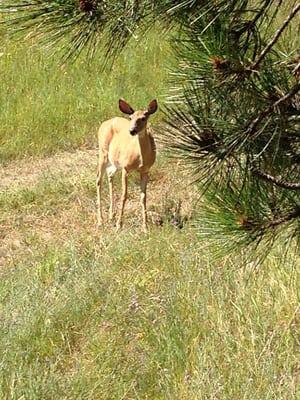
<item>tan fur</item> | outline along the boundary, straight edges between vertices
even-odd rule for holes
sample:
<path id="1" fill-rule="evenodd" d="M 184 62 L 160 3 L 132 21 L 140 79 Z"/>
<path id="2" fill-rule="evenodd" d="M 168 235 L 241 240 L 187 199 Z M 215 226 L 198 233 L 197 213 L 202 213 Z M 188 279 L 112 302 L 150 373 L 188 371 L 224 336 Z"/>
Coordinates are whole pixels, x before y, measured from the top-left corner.
<path id="1" fill-rule="evenodd" d="M 109 219 L 112 220 L 114 215 L 113 177 L 117 170 L 122 170 L 122 194 L 120 211 L 117 221 L 117 229 L 121 228 L 124 208 L 127 197 L 127 177 L 129 172 L 136 171 L 140 173 L 141 199 L 143 222 L 143 227 L 146 231 L 147 223 L 146 200 L 146 190 L 148 179 L 148 173 L 156 158 L 156 151 L 154 139 L 150 132 L 147 129 L 147 123 L 149 116 L 155 112 L 157 108 L 157 104 L 155 100 L 151 102 L 146 110 L 135 111 L 123 100 L 119 100 L 119 106 L 122 111 L 131 115 L 130 120 L 120 117 L 116 117 L 102 123 L 98 132 L 99 152 L 99 163 L 97 181 L 97 208 L 98 224 L 103 225 L 101 194 L 102 184 L 102 177 L 106 169 L 109 183 L 110 199 Z"/>

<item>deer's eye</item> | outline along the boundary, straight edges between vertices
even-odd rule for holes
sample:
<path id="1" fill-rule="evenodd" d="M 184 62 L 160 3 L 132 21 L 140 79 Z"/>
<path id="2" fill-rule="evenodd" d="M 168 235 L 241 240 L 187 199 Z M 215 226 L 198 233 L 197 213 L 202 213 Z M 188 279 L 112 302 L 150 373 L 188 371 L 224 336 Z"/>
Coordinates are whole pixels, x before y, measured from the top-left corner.
<path id="1" fill-rule="evenodd" d="M 141 117 L 141 120 L 144 121 L 146 120 L 146 117 Z"/>

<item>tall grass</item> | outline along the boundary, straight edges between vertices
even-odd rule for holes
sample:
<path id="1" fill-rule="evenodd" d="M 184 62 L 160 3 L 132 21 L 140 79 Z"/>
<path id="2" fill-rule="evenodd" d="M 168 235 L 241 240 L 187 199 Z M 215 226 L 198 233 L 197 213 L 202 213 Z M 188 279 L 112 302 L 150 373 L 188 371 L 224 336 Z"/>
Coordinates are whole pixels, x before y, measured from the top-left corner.
<path id="1" fill-rule="evenodd" d="M 132 42 L 110 70 L 102 71 L 101 51 L 89 65 L 84 59 L 78 60 L 75 64 L 60 66 L 58 57 L 49 57 L 49 51 L 30 46 L 28 42 L 17 44 L 3 40 L 0 50 L 0 72 L 1 76 L 0 89 L 0 162 L 29 155 L 43 155 L 62 149 L 70 149 L 85 144 L 95 143 L 97 129 L 103 119 L 120 114 L 117 105 L 119 97 L 124 97 L 135 107 L 145 107 L 152 98 L 162 99 L 165 91 L 165 69 L 163 65 L 168 47 L 165 42 L 160 40 L 157 33 L 153 32 L 142 42 Z"/>
<path id="2" fill-rule="evenodd" d="M 288 265 L 278 269 L 276 258 L 272 259 L 257 273 L 241 259 L 235 263 L 229 259 L 217 264 L 212 261 L 211 253 L 201 247 L 187 226 L 180 234 L 175 230 L 167 227 L 163 229 L 153 229 L 149 235 L 124 230 L 119 236 L 106 232 L 97 245 L 87 238 L 84 243 L 73 242 L 57 247 L 49 246 L 26 261 L 18 262 L 14 269 L 2 274 L 0 283 L 1 317 L 0 351 L 2 355 L 0 367 L 0 398 L 5 399 L 83 399 L 87 400 L 154 399 L 186 400 L 195 399 L 241 399 L 258 400 L 299 398 L 299 271 L 290 269 Z"/>

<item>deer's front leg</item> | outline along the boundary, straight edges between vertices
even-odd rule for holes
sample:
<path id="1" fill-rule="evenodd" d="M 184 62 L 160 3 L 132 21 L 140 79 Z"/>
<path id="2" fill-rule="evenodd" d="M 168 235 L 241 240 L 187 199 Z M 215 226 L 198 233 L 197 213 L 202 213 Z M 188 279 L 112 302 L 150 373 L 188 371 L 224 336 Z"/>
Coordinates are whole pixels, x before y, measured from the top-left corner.
<path id="1" fill-rule="evenodd" d="M 142 213 L 143 229 L 145 233 L 147 230 L 147 219 L 146 200 L 146 193 L 147 185 L 149 178 L 149 177 L 148 173 L 141 173 L 141 179 L 140 183 L 141 195 L 140 200 L 142 208 Z"/>
<path id="2" fill-rule="evenodd" d="M 126 170 L 124 169 L 122 169 L 122 190 L 121 205 L 119 215 L 116 226 L 117 230 L 118 231 L 122 226 L 122 221 L 124 209 L 127 198 L 128 177 L 128 174 Z"/>
<path id="3" fill-rule="evenodd" d="M 105 168 L 105 167 L 104 163 L 100 160 L 99 161 L 96 183 L 97 197 L 97 220 L 98 226 L 101 226 L 103 223 L 102 204 L 102 187 L 103 175 Z"/>

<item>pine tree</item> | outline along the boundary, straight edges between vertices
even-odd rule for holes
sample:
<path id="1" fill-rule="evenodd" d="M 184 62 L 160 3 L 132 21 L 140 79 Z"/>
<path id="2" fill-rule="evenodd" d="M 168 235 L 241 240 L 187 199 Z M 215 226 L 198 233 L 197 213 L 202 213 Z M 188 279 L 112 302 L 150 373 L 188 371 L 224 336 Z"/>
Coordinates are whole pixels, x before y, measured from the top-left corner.
<path id="1" fill-rule="evenodd" d="M 116 1 L 92 0 L 59 0 L 53 1 L 31 0 L 14 0 L 0 6 L 0 11 L 7 14 L 3 22 L 8 30 L 16 34 L 30 33 L 45 42 L 64 49 L 66 58 L 76 56 L 84 49 L 90 56 L 101 43 L 104 49 L 104 59 L 113 59 L 136 33 L 145 35 L 154 22 L 160 23 L 162 28 L 172 29 L 172 41 L 177 63 L 172 75 L 174 92 L 165 108 L 165 121 L 163 141 L 170 156 L 180 158 L 193 176 L 206 200 L 199 208 L 199 234 L 207 240 L 218 242 L 222 251 L 248 248 L 251 244 L 265 255 L 279 237 L 287 250 L 298 244 L 300 229 L 300 116 L 299 102 L 300 79 L 300 5 L 299 1 L 279 0 L 171 0 L 121 0 Z"/>

